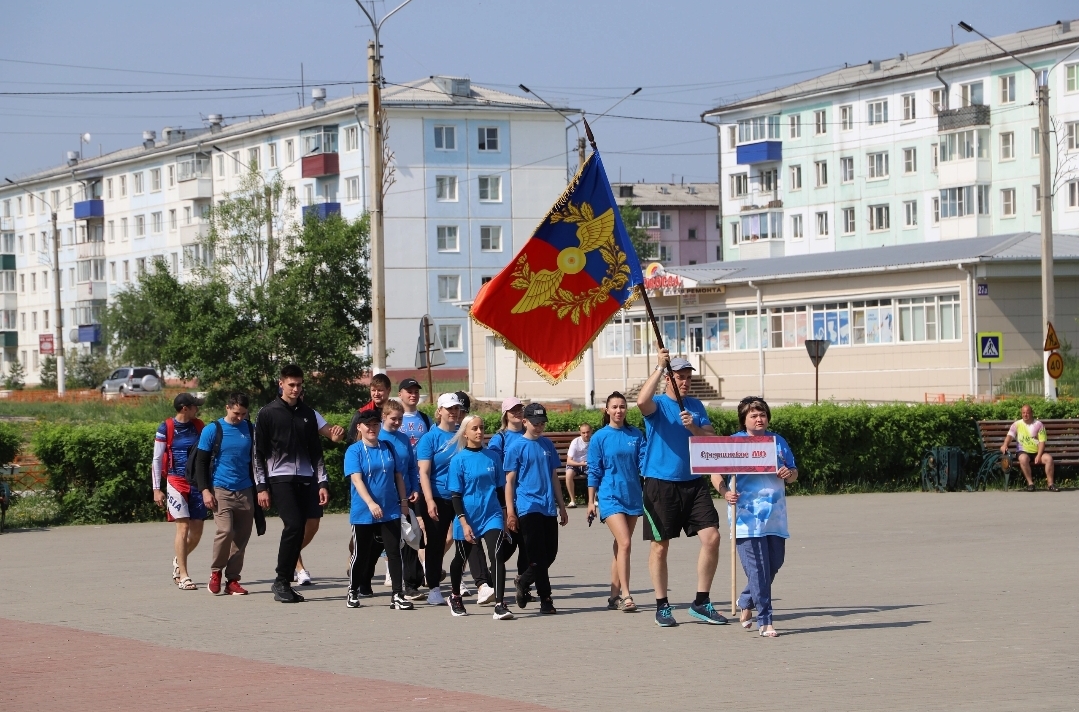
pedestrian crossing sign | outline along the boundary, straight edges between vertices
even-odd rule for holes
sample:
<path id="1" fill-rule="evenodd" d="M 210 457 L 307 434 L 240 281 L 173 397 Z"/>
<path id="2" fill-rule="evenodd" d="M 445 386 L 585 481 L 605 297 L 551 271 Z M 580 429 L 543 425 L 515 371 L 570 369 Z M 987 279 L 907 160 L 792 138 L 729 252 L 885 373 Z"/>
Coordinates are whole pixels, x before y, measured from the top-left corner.
<path id="1" fill-rule="evenodd" d="M 983 363 L 997 363 L 1003 361 L 1003 341 L 1001 332 L 980 332 L 977 334 L 978 340 L 978 362 Z"/>

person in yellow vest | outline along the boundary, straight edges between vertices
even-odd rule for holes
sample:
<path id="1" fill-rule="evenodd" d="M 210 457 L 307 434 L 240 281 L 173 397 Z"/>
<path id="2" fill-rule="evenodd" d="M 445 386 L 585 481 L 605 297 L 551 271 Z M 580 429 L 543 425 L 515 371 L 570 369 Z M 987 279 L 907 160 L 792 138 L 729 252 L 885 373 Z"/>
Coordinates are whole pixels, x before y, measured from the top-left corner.
<path id="1" fill-rule="evenodd" d="M 1047 490 L 1054 492 L 1059 492 L 1054 479 L 1054 464 L 1052 456 L 1044 452 L 1047 440 L 1046 430 L 1041 420 L 1035 420 L 1031 406 L 1023 405 L 1021 409 L 1021 419 L 1013 423 L 1000 450 L 1006 457 L 1010 443 L 1014 441 L 1016 445 L 1016 452 L 1019 465 L 1027 483 L 1026 491 L 1031 492 L 1036 490 L 1033 480 L 1031 463 L 1044 466 L 1047 482 Z"/>

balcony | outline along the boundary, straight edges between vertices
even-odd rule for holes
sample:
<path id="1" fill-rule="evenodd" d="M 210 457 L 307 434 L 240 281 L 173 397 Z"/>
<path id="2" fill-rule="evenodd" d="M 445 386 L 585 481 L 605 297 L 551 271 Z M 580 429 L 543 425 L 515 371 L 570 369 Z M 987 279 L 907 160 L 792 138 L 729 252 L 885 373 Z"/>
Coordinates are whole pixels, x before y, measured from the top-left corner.
<path id="1" fill-rule="evenodd" d="M 79 282 L 76 286 L 76 298 L 81 301 L 92 300 L 105 300 L 107 297 L 107 283 L 104 281 L 89 281 L 85 282 Z"/>
<path id="2" fill-rule="evenodd" d="M 938 133 L 942 133 L 970 127 L 990 125 L 990 107 L 985 105 L 973 105 L 950 110 L 943 110 L 938 113 Z"/>
<path id="3" fill-rule="evenodd" d="M 184 200 L 189 200 L 212 199 L 213 195 L 213 182 L 211 178 L 207 177 L 199 177 L 178 182 L 179 199 Z"/>
<path id="4" fill-rule="evenodd" d="M 209 223 L 205 221 L 198 221 L 190 224 L 180 225 L 180 239 L 182 245 L 190 245 L 198 243 L 209 235 Z"/>
<path id="5" fill-rule="evenodd" d="M 302 207 L 303 218 L 306 220 L 310 215 L 319 220 L 324 220 L 332 214 L 340 214 L 340 203 L 332 202 L 326 202 Z"/>
<path id="6" fill-rule="evenodd" d="M 302 178 L 315 178 L 339 174 L 339 155 L 335 152 L 333 153 L 321 153 L 314 155 L 310 155 L 302 157 Z"/>
<path id="7" fill-rule="evenodd" d="M 0 270 L 16 270 L 16 255 L 12 254 L 0 255 Z"/>
<path id="8" fill-rule="evenodd" d="M 14 217 L 0 217 L 0 230 L 7 231 L 14 230 Z"/>
<path id="9" fill-rule="evenodd" d="M 76 245 L 77 259 L 101 258 L 105 256 L 105 243 L 102 241 L 93 241 L 89 242 L 79 243 Z"/>
<path id="10" fill-rule="evenodd" d="M 12 348 L 18 346 L 18 331 L 0 331 L 0 345 L 4 348 Z"/>
<path id="11" fill-rule="evenodd" d="M 90 325 L 79 325 L 77 328 L 77 342 L 82 343 L 101 343 L 101 326 L 98 324 L 92 324 Z"/>
<path id="12" fill-rule="evenodd" d="M 767 140 L 737 146 L 737 165 L 749 165 L 767 162 L 778 162 L 782 160 L 782 141 Z"/>
<path id="13" fill-rule="evenodd" d="M 104 202 L 100 199 L 79 201 L 74 203 L 74 219 L 78 220 L 87 219 L 99 219 L 104 217 Z"/>

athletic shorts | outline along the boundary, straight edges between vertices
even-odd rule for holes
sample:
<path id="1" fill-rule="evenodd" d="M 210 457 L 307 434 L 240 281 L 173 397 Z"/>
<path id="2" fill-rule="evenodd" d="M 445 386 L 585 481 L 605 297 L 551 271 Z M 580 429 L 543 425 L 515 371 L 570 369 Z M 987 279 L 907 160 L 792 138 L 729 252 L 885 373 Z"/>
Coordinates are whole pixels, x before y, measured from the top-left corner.
<path id="1" fill-rule="evenodd" d="M 685 481 L 670 481 L 646 477 L 643 489 L 643 501 L 646 524 L 643 528 L 645 541 L 663 541 L 679 537 L 682 530 L 688 536 L 694 536 L 702 529 L 719 526 L 719 516 L 711 498 L 708 482 L 702 478 Z"/>
<path id="2" fill-rule="evenodd" d="M 168 521 L 186 518 L 205 520 L 207 513 L 202 496 L 184 477 L 169 475 L 166 480 L 166 498 Z"/>

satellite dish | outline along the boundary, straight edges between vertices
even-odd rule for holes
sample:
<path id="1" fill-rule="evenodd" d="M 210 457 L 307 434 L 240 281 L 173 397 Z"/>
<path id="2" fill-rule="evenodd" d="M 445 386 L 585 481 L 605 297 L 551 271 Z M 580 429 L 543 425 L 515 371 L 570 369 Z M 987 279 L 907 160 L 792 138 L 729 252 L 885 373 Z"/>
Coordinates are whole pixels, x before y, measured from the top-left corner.
<path id="1" fill-rule="evenodd" d="M 91 134 L 87 132 L 87 133 L 82 134 L 81 138 L 82 142 L 87 143 L 91 142 Z"/>

